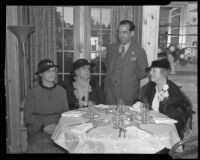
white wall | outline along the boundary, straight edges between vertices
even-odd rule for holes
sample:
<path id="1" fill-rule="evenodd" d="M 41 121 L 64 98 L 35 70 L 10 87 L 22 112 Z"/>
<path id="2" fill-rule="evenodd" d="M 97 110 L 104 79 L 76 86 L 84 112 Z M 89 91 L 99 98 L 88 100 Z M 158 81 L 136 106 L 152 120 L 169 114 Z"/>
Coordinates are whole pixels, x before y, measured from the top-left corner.
<path id="1" fill-rule="evenodd" d="M 157 55 L 158 41 L 159 21 L 159 13 L 160 7 L 158 6 L 143 6 L 143 16 L 142 33 L 142 46 L 145 50 L 147 54 L 148 62 L 149 65 L 151 65 L 151 62 L 156 59 L 157 59 Z"/>

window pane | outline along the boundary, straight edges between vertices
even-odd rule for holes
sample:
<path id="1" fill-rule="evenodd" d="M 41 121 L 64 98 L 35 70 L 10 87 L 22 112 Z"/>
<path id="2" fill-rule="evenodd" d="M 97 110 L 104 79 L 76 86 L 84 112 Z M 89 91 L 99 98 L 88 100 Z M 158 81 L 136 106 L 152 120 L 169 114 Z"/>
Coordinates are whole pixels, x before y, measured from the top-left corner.
<path id="1" fill-rule="evenodd" d="M 102 29 L 111 29 L 111 9 L 102 9 Z"/>
<path id="2" fill-rule="evenodd" d="M 56 7 L 56 27 L 61 27 L 62 25 L 62 18 L 63 16 L 62 11 L 62 7 Z"/>
<path id="3" fill-rule="evenodd" d="M 64 32 L 64 49 L 67 50 L 73 50 L 74 48 L 74 30 L 70 29 L 65 29 Z"/>
<path id="4" fill-rule="evenodd" d="M 58 69 L 58 73 L 62 73 L 62 65 L 63 67 L 62 58 L 63 60 L 62 52 L 57 52 L 57 64 L 59 65 Z"/>
<path id="5" fill-rule="evenodd" d="M 179 27 L 180 27 L 180 16 L 175 16 L 177 17 L 172 17 L 171 21 L 172 27 L 172 28 Z"/>
<path id="6" fill-rule="evenodd" d="M 176 9 L 172 11 L 172 16 L 175 15 L 180 14 L 181 13 L 181 9 L 179 8 Z"/>
<path id="7" fill-rule="evenodd" d="M 91 8 L 91 28 L 99 29 L 100 27 L 100 9 L 98 8 Z"/>
<path id="8" fill-rule="evenodd" d="M 93 51 L 94 51 L 98 50 L 99 46 L 99 42 L 100 44 L 99 40 L 99 36 L 100 30 L 91 30 L 91 47 Z"/>
<path id="9" fill-rule="evenodd" d="M 100 62 L 100 57 L 96 57 L 95 59 L 91 60 L 91 62 L 93 65 L 93 67 L 91 69 L 91 73 L 101 73 L 105 73 L 106 71 L 106 69 L 105 64 L 103 59 L 101 59 L 101 65 Z M 100 71 L 100 66 L 101 68 L 101 72 Z"/>
<path id="10" fill-rule="evenodd" d="M 178 35 L 179 33 L 179 29 L 180 28 L 171 30 L 171 34 L 177 34 L 175 35 L 180 36 Z"/>
<path id="11" fill-rule="evenodd" d="M 64 27 L 67 28 L 73 28 L 74 27 L 73 18 L 73 7 L 64 7 Z"/>
<path id="12" fill-rule="evenodd" d="M 60 29 L 56 29 L 56 48 L 57 50 L 61 50 L 62 48 L 62 30 Z"/>
<path id="13" fill-rule="evenodd" d="M 172 37 L 171 40 L 171 44 L 179 44 L 179 37 Z"/>
<path id="14" fill-rule="evenodd" d="M 64 72 L 66 73 L 70 73 L 72 69 L 73 63 L 73 52 L 65 52 L 64 55 Z"/>
<path id="15" fill-rule="evenodd" d="M 110 40 L 111 32 L 110 30 L 103 30 L 103 34 L 102 37 L 103 41 L 102 42 L 102 46 L 106 47 L 110 44 Z"/>

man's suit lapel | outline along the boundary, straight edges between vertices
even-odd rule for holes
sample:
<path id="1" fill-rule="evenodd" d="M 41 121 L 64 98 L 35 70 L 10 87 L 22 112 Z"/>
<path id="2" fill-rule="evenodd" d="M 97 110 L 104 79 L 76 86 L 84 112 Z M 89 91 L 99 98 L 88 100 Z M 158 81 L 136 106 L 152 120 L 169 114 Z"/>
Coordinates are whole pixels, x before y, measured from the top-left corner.
<path id="1" fill-rule="evenodd" d="M 123 58 L 126 59 L 128 56 L 130 59 L 130 56 L 134 50 L 134 43 L 132 42 L 131 41 L 130 45 Z"/>

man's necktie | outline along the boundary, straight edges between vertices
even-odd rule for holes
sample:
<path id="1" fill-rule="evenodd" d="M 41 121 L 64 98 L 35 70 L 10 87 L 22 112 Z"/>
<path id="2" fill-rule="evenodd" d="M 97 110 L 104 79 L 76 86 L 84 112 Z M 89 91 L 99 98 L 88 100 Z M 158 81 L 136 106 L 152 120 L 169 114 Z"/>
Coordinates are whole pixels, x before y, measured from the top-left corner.
<path id="1" fill-rule="evenodd" d="M 125 45 L 121 45 L 120 48 L 120 53 L 121 57 L 123 57 L 125 53 Z"/>

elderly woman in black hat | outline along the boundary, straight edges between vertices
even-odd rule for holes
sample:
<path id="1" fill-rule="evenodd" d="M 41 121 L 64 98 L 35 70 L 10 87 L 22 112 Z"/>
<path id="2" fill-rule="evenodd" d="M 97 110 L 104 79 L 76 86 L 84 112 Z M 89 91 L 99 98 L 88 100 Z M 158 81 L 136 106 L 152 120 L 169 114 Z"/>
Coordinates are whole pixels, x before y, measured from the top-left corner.
<path id="1" fill-rule="evenodd" d="M 52 60 L 48 59 L 44 59 L 39 62 L 38 67 L 38 71 L 34 74 L 38 75 L 39 81 L 39 85 L 29 90 L 27 96 L 25 100 L 24 112 L 25 118 L 25 123 L 28 129 L 28 142 L 31 143 L 37 143 L 37 141 L 41 141 L 45 139 L 44 135 L 44 129 L 48 128 L 48 126 L 53 126 L 55 127 L 61 115 L 61 113 L 68 111 L 68 103 L 67 99 L 66 92 L 61 86 L 56 83 L 57 75 L 56 69 L 58 66 L 53 64 Z"/>
<path id="2" fill-rule="evenodd" d="M 168 116 L 169 117 L 178 121 L 179 122 L 175 124 L 179 135 L 182 140 L 184 136 L 184 132 L 186 128 L 186 124 L 190 119 L 190 126 L 191 128 L 192 110 L 192 106 L 189 100 L 185 95 L 179 88 L 175 83 L 168 79 L 168 75 L 170 70 L 170 65 L 168 59 L 163 59 L 159 60 L 153 61 L 151 66 L 145 69 L 150 73 L 150 80 L 142 89 L 140 97 L 139 96 L 140 101 L 144 102 L 145 103 L 149 103 L 150 109 L 155 110 L 153 111 L 159 112 Z"/>
<path id="3" fill-rule="evenodd" d="M 94 102 L 94 103 L 98 104 L 102 102 L 102 96 L 98 93 L 100 93 L 100 87 L 96 86 L 91 79 L 90 71 L 92 66 L 88 61 L 87 59 L 77 59 L 73 64 L 73 68 L 71 74 L 69 83 L 67 85 L 67 97 L 69 104 L 69 108 L 70 110 L 77 109 L 81 107 L 87 107 L 88 103 L 89 100 Z"/>

